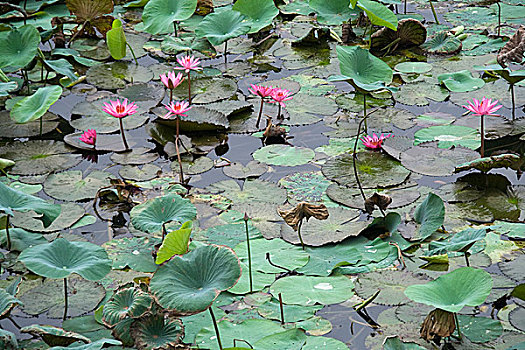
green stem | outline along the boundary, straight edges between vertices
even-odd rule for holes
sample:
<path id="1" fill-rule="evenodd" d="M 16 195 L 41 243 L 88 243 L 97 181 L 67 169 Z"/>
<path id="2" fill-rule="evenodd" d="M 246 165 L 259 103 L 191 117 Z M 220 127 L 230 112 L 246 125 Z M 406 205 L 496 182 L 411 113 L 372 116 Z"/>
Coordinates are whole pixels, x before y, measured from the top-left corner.
<path id="1" fill-rule="evenodd" d="M 245 223 L 245 227 L 247 242 L 248 265 L 249 269 L 249 273 L 250 293 L 254 292 L 253 291 L 252 268 L 251 254 L 250 247 L 250 241 L 248 223 L 248 217 L 246 213 L 245 214 L 244 219 Z"/>
<path id="2" fill-rule="evenodd" d="M 9 230 L 10 222 L 10 215 L 7 215 L 6 220 L 6 239 L 7 249 L 10 250 L 11 248 L 11 242 Z"/>
<path id="3" fill-rule="evenodd" d="M 134 59 L 136 65 L 138 65 L 138 62 L 133 49 L 129 44 L 130 43 L 126 42 L 127 47 L 130 49 L 130 53 L 131 52 Z"/>
<path id="4" fill-rule="evenodd" d="M 429 0 L 429 1 L 431 8 L 436 24 L 438 25 L 440 24 L 436 14 L 435 9 L 433 5 L 432 0 Z"/>
<path id="5" fill-rule="evenodd" d="M 359 189 L 363 199 L 363 201 L 366 201 L 366 196 L 363 189 L 359 179 L 356 163 L 357 151 L 357 146 L 359 139 L 359 138 L 361 131 L 361 126 L 364 121 L 365 123 L 368 116 L 365 116 L 359 123 L 356 138 L 354 143 L 354 147 L 352 157 L 353 164 L 354 176 L 358 185 Z"/>
<path id="6" fill-rule="evenodd" d="M 464 255 L 466 262 L 467 267 L 470 267 L 468 256 L 468 252 L 466 251 L 465 250 Z"/>
<path id="7" fill-rule="evenodd" d="M 122 139 L 125 149 L 125 151 L 129 151 L 129 147 L 125 137 L 124 129 L 123 124 L 123 118 L 119 118 L 120 131 L 121 133 Z"/>
<path id="8" fill-rule="evenodd" d="M 305 246 L 302 238 L 301 233 L 302 220 L 299 221 L 298 230 L 298 234 L 303 251 L 304 249 L 305 251 Z"/>
<path id="9" fill-rule="evenodd" d="M 68 311 L 68 289 L 67 282 L 67 278 L 68 277 L 64 278 L 64 297 L 65 305 L 64 309 L 63 320 L 66 320 Z"/>
<path id="10" fill-rule="evenodd" d="M 174 30 L 175 37 L 178 37 L 178 34 L 177 21 L 175 21 L 173 22 Z"/>
<path id="11" fill-rule="evenodd" d="M 367 115 L 366 98 L 366 93 L 364 93 L 363 96 L 363 100 L 364 116 L 363 116 L 365 128 L 365 133 L 368 133 L 367 124 L 367 119 L 366 121 Z"/>
<path id="12" fill-rule="evenodd" d="M 484 133 L 484 117 L 485 116 L 481 115 L 481 147 L 480 151 L 482 159 L 484 156 L 484 140 L 485 142 Z"/>
<path id="13" fill-rule="evenodd" d="M 219 348 L 221 350 L 223 350 L 223 347 L 221 342 L 220 335 L 216 320 L 215 316 L 212 310 L 212 308 L 211 306 L 208 308 L 210 313 L 215 331 Z"/>
<path id="14" fill-rule="evenodd" d="M 264 99 L 265 98 L 261 97 L 261 101 L 258 117 L 256 124 L 256 127 L 258 130 L 260 122 L 262 114 L 263 109 Z"/>
<path id="15" fill-rule="evenodd" d="M 190 106 L 192 104 L 191 89 L 190 70 L 188 73 L 187 80 L 188 78 L 188 98 Z"/>
<path id="16" fill-rule="evenodd" d="M 457 315 L 457 313 L 454 313 L 455 323 L 456 323 L 456 327 L 458 334 L 460 341 L 462 337 L 462 335 L 460 329 L 459 323 Z"/>

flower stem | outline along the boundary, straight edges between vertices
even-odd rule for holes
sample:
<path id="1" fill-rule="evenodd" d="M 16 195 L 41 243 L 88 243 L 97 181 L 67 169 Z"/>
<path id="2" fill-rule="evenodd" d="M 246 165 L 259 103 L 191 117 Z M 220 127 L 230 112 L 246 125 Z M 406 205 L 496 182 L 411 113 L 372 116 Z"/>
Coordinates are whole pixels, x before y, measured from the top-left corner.
<path id="1" fill-rule="evenodd" d="M 352 156 L 353 164 L 354 175 L 359 188 L 361 194 L 364 201 L 366 201 L 366 196 L 364 192 L 361 184 L 359 178 L 356 165 L 356 161 L 357 155 L 356 157 L 357 150 L 357 146 L 359 139 L 359 138 L 361 131 L 361 127 L 362 123 L 366 120 L 368 116 L 365 116 L 359 123 L 355 142 L 354 143 L 354 147 Z"/>
<path id="2" fill-rule="evenodd" d="M 184 179 L 182 163 L 180 154 L 179 145 L 180 141 L 179 134 L 179 118 L 177 115 L 176 120 L 176 137 L 175 144 L 178 162 L 179 164 L 179 169 L 180 173 L 179 175 L 180 183 L 183 184 L 184 184 Z"/>
<path id="3" fill-rule="evenodd" d="M 188 83 L 188 100 L 190 105 L 192 104 L 191 89 L 190 70 L 189 72 L 188 70 L 188 77 L 187 75 Z"/>
<path id="4" fill-rule="evenodd" d="M 281 119 L 281 107 L 282 109 L 280 102 L 278 105 L 278 112 L 277 119 Z"/>
<path id="5" fill-rule="evenodd" d="M 278 295 L 279 299 L 280 309 L 281 321 L 281 325 L 283 325 L 285 324 L 284 315 L 284 311 L 282 298 L 282 294 L 280 292 Z"/>
<path id="6" fill-rule="evenodd" d="M 130 53 L 131 52 L 134 59 L 136 65 L 138 65 L 138 62 L 133 49 L 127 41 L 126 44 L 129 49 L 130 49 Z"/>
<path id="7" fill-rule="evenodd" d="M 219 348 L 221 350 L 223 350 L 223 347 L 221 342 L 220 335 L 216 320 L 215 316 L 212 310 L 212 308 L 210 305 L 209 310 L 211 316 L 215 331 Z"/>
<path id="8" fill-rule="evenodd" d="M 125 151 L 129 151 L 129 147 L 125 137 L 124 129 L 123 124 L 123 118 L 119 118 L 120 131 L 121 133 L 122 139 L 125 149 Z"/>
<path id="9" fill-rule="evenodd" d="M 265 98 L 261 97 L 261 101 L 260 108 L 257 121 L 256 123 L 256 127 L 258 130 L 260 122 L 260 121 L 262 114 L 263 109 L 264 99 Z"/>
<path id="10" fill-rule="evenodd" d="M 64 299 L 65 305 L 64 309 L 63 320 L 66 320 L 68 311 L 68 289 L 67 282 L 67 278 L 68 277 L 64 278 Z"/>
<path id="11" fill-rule="evenodd" d="M 484 122 L 484 115 L 481 115 L 481 147 L 480 151 L 482 159 L 484 156 Z"/>
<path id="12" fill-rule="evenodd" d="M 248 225 L 248 217 L 246 213 L 245 214 L 244 219 L 245 223 L 245 227 L 247 242 L 248 265 L 249 269 L 249 277 L 250 289 L 250 293 L 254 292 L 253 291 L 253 287 L 252 270 L 251 251 L 250 250 L 250 241 Z"/>
<path id="13" fill-rule="evenodd" d="M 298 235 L 300 240 L 301 246 L 302 244 L 302 249 L 305 250 L 305 246 L 302 238 L 301 233 L 302 220 L 299 221 L 298 230 Z"/>
<path id="14" fill-rule="evenodd" d="M 429 1 L 431 8 L 436 24 L 438 25 L 440 24 L 436 14 L 435 9 L 432 3 L 432 0 L 429 0 Z"/>

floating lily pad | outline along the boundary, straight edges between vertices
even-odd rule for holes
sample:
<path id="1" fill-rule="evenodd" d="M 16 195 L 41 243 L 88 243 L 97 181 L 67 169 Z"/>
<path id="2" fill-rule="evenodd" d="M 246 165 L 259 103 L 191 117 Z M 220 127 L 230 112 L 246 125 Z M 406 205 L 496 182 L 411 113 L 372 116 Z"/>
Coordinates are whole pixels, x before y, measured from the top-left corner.
<path id="1" fill-rule="evenodd" d="M 145 272 L 154 272 L 157 268 L 152 254 L 155 249 L 155 245 L 160 244 L 160 239 L 153 237 L 137 237 L 129 238 L 126 237 L 118 239 L 114 239 L 104 244 L 103 246 L 114 263 L 112 265 L 113 269 L 124 269 L 128 267 L 136 271 Z"/>
<path id="2" fill-rule="evenodd" d="M 523 322 L 525 318 L 525 308 L 521 307 L 515 308 L 517 309 L 512 310 L 510 314 L 509 315 L 509 320 L 510 322 L 515 328 L 519 330 L 524 331 L 525 327 L 523 326 Z"/>
<path id="3" fill-rule="evenodd" d="M 184 174 L 191 175 L 195 175 L 204 173 L 210 170 L 214 167 L 214 163 L 212 159 L 208 157 L 199 157 L 192 161 L 187 161 L 183 160 L 182 162 L 183 170 Z M 171 162 L 171 167 L 174 172 L 178 172 L 179 168 L 178 161 Z"/>
<path id="4" fill-rule="evenodd" d="M 29 333 L 42 338 L 46 344 L 53 346 L 56 345 L 64 345 L 66 346 L 78 341 L 85 343 L 90 343 L 90 339 L 74 332 L 70 332 L 58 327 L 45 325 L 32 325 L 30 326 L 23 327 L 20 331 L 24 333 Z"/>
<path id="5" fill-rule="evenodd" d="M 361 255 L 358 249 L 352 245 L 351 240 L 345 240 L 336 244 L 319 247 L 306 247 L 306 250 L 310 256 L 308 263 L 304 266 L 298 269 L 298 272 L 300 272 L 310 276 L 327 276 L 331 274 L 333 269 L 340 263 L 349 264 L 356 264 L 361 259 Z"/>
<path id="6" fill-rule="evenodd" d="M 49 140 L 30 140 L 32 141 L 21 142 L 17 141 L 0 148 L 0 157 L 10 159 L 17 162 L 10 171 L 11 174 L 24 175 L 39 175 L 66 170 L 78 164 L 81 160 L 80 155 L 71 153 L 72 149 L 67 146 L 62 142 Z"/>
<path id="7" fill-rule="evenodd" d="M 473 160 L 479 157 L 479 153 L 472 150 L 457 147 L 453 149 L 440 149 L 432 147 L 426 147 L 416 146 L 409 149 L 401 154 L 401 163 L 408 169 L 420 174 L 432 176 L 451 176 L 453 173 L 456 166 L 465 162 Z"/>
<path id="8" fill-rule="evenodd" d="M 275 281 L 275 275 L 263 273 L 257 270 L 252 270 L 252 291 L 260 291 L 267 288 L 269 286 Z M 245 263 L 241 263 L 242 273 L 241 277 L 235 286 L 228 290 L 229 293 L 236 294 L 246 294 L 250 293 L 250 289 L 249 268 Z"/>
<path id="9" fill-rule="evenodd" d="M 503 333 L 503 327 L 500 321 L 486 317 L 463 315 L 458 315 L 458 321 L 462 334 L 468 338 L 471 341 L 475 343 L 485 343 L 499 338 Z"/>
<path id="10" fill-rule="evenodd" d="M 300 201 L 305 201 L 310 203 L 327 201 L 325 192 L 330 183 L 320 172 L 308 172 L 306 173 L 297 173 L 291 174 L 283 178 L 279 182 L 280 185 L 287 189 L 289 200 Z"/>
<path id="11" fill-rule="evenodd" d="M 208 229 L 200 234 L 204 237 L 207 242 L 220 245 L 224 245 L 234 248 L 238 243 L 246 241 L 246 229 L 244 223 L 230 223 L 232 224 L 221 225 L 215 226 Z M 262 237 L 261 232 L 256 228 L 250 224 L 248 226 L 248 231 L 251 239 L 259 238 Z"/>
<path id="12" fill-rule="evenodd" d="M 351 210 L 339 208 L 329 208 L 329 217 L 325 220 L 318 220 L 312 217 L 308 222 L 304 222 L 301 227 L 301 234 L 304 244 L 310 246 L 320 246 L 330 243 L 339 242 L 350 236 L 356 236 L 369 225 L 363 221 L 354 221 L 360 216 L 360 212 L 356 210 Z M 295 244 L 301 244 L 297 232 L 287 225 L 281 226 L 281 235 L 285 241 Z"/>
<path id="13" fill-rule="evenodd" d="M 306 164 L 313 159 L 315 155 L 314 151 L 308 148 L 290 146 L 286 145 L 275 144 L 273 145 L 266 146 L 254 152 L 253 157 L 257 161 L 271 165 L 288 166 L 294 166 Z"/>
<path id="14" fill-rule="evenodd" d="M 112 135 L 102 134 L 97 131 L 97 135 L 96 146 L 89 145 L 79 140 L 83 133 L 81 132 L 77 133 L 69 134 L 64 137 L 64 142 L 70 146 L 84 150 L 91 151 L 104 151 L 121 152 L 125 151 L 125 147 L 122 141 L 122 137 L 119 135 Z M 133 147 L 136 143 L 132 141 L 127 140 L 129 147 Z M 86 127 L 88 127 L 86 122 Z"/>
<path id="15" fill-rule="evenodd" d="M 289 276 L 278 280 L 270 287 L 270 293 L 276 298 L 280 292 L 282 295 L 283 303 L 288 304 L 292 304 L 308 306 L 318 304 L 326 305 L 340 303 L 352 297 L 354 285 L 350 279 L 344 276 L 321 277 L 303 276 Z"/>
<path id="16" fill-rule="evenodd" d="M 82 171 L 69 171 L 56 174 L 50 174 L 44 183 L 44 191 L 50 196 L 56 199 L 67 201 L 76 201 L 94 198 L 98 190 L 102 187 L 108 186 L 110 183 L 110 179 L 115 177 L 110 173 L 94 170 L 83 178 L 82 175 Z"/>
<path id="17" fill-rule="evenodd" d="M 472 128 L 456 125 L 440 125 L 438 126 L 432 126 L 417 131 L 414 136 L 415 138 L 414 145 L 418 145 L 425 142 L 432 141 L 438 141 L 438 147 L 449 149 L 453 147 L 461 146 L 475 150 L 480 147 L 481 144 L 480 137 L 477 130 Z"/>
<path id="18" fill-rule="evenodd" d="M 478 78 L 473 78 L 471 72 L 467 70 L 462 70 L 462 71 L 451 73 L 442 74 L 437 77 L 439 83 L 444 84 L 450 91 L 455 92 L 465 92 L 477 90 L 485 85 L 484 79 Z"/>
<path id="19" fill-rule="evenodd" d="M 143 147 L 138 148 L 134 148 L 131 152 L 123 153 L 116 153 L 111 156 L 111 160 L 116 163 L 124 165 L 141 165 L 155 161 L 158 157 L 157 153 L 150 152 L 151 149 Z"/>
<path id="20" fill-rule="evenodd" d="M 435 101 L 440 102 L 445 100 L 449 96 L 449 92 L 444 88 L 438 85 L 434 85 L 427 82 L 416 82 L 418 83 L 406 84 L 402 85 L 398 91 L 393 94 L 395 100 L 400 103 L 410 105 L 424 106 L 429 104 L 429 99 Z"/>
<path id="21" fill-rule="evenodd" d="M 377 187 L 382 188 L 392 187 L 404 182 L 411 173 L 397 161 L 379 152 L 366 151 L 357 153 L 356 166 L 362 185 L 366 188 L 373 188 Z M 322 168 L 323 174 L 328 178 L 344 186 L 355 187 L 357 186 L 353 170 L 352 154 L 344 154 L 328 160 Z"/>
<path id="22" fill-rule="evenodd" d="M 46 281 L 22 293 L 19 297 L 24 304 L 23 311 L 30 315 L 37 316 L 47 311 L 47 317 L 54 318 L 62 318 L 64 310 L 64 296 L 61 292 L 63 288 L 63 281 L 59 280 L 47 279 Z M 68 304 L 69 308 L 68 312 L 69 316 L 75 317 L 91 311 L 96 308 L 105 295 L 105 291 L 103 287 L 95 282 L 89 281 L 76 277 L 68 278 Z"/>
<path id="23" fill-rule="evenodd" d="M 414 73 L 421 74 L 429 72 L 432 68 L 432 65 L 428 63 L 424 62 L 403 62 L 398 64 L 393 68 L 397 71 L 408 74 L 409 73 Z"/>
<path id="24" fill-rule="evenodd" d="M 324 116 L 336 114 L 338 108 L 337 104 L 331 99 L 320 96 L 314 96 L 301 93 L 294 95 L 294 98 L 286 103 L 286 110 L 289 114 L 290 119 L 286 119 L 282 124 L 289 125 L 301 125 L 313 123 L 319 121 L 318 115 Z M 316 108 L 312 110 L 311 106 L 316 106 Z"/>
<path id="25" fill-rule="evenodd" d="M 72 203 L 66 203 L 61 205 L 61 211 L 57 218 L 47 227 L 42 221 L 41 215 L 31 211 L 25 213 L 15 212 L 12 223 L 18 227 L 31 231 L 44 233 L 45 232 L 56 232 L 70 227 L 76 223 L 85 215 L 85 211 L 82 206 Z"/>
<path id="26" fill-rule="evenodd" d="M 229 126 L 229 121 L 224 113 L 201 106 L 195 106 L 187 112 L 187 117 L 182 118 L 179 123 L 181 130 L 190 132 L 205 131 L 214 131 L 227 129 Z M 173 119 L 167 120 L 158 119 L 157 122 L 164 125 L 175 126 L 177 122 Z M 156 115 L 161 116 L 165 114 L 166 110 L 160 107 L 153 110 Z"/>
<path id="27" fill-rule="evenodd" d="M 119 61 L 111 63 L 103 63 L 90 67 L 86 73 L 87 81 L 92 84 L 98 87 L 98 88 L 112 90 L 124 88 L 129 83 L 148 83 L 153 77 L 153 73 L 147 67 L 141 66 L 131 62 Z"/>
<path id="28" fill-rule="evenodd" d="M 226 180 L 215 183 L 207 187 L 210 192 L 216 194 L 221 194 L 236 204 L 257 203 L 261 202 L 265 203 L 282 204 L 286 201 L 286 191 L 275 184 L 270 182 L 255 179 L 255 180 L 247 179 L 242 187 L 234 180 Z"/>
<path id="29" fill-rule="evenodd" d="M 8 138 L 27 137 L 36 136 L 40 135 L 40 120 L 19 124 L 15 123 L 9 116 L 9 111 L 0 111 L 0 127 L 2 131 L 2 137 Z M 56 128 L 60 124 L 57 116 L 47 111 L 41 118 L 42 120 L 42 134 L 47 134 Z"/>
<path id="30" fill-rule="evenodd" d="M 229 166 L 223 168 L 223 173 L 228 176 L 232 178 L 240 179 L 244 179 L 252 177 L 258 177 L 265 173 L 268 169 L 268 165 L 255 161 L 249 161 L 245 167 L 240 163 L 233 163 Z"/>
<path id="31" fill-rule="evenodd" d="M 445 31 L 438 33 L 429 39 L 423 44 L 420 46 L 428 52 L 434 54 L 453 55 L 458 53 L 462 49 L 462 45 L 461 41 L 454 36 Z"/>
<path id="32" fill-rule="evenodd" d="M 139 181 L 147 181 L 156 178 L 161 170 L 161 168 L 156 165 L 152 164 L 146 164 L 141 167 L 128 165 L 124 166 L 119 170 L 119 174 L 122 178 L 130 180 Z"/>
<path id="33" fill-rule="evenodd" d="M 414 120 L 416 116 L 410 112 L 406 110 L 388 107 L 383 109 L 378 110 L 372 117 L 367 120 L 368 128 L 373 130 L 377 130 L 383 132 L 391 131 L 392 129 L 391 125 L 404 130 L 408 129 L 416 125 Z"/>
<path id="34" fill-rule="evenodd" d="M 234 80 L 228 78 L 208 77 L 196 79 L 191 79 L 192 99 L 192 103 L 197 104 L 204 104 L 228 99 L 235 95 L 237 91 L 237 85 Z M 188 83 L 186 78 L 178 87 L 173 90 L 174 99 L 183 100 L 188 98 Z"/>

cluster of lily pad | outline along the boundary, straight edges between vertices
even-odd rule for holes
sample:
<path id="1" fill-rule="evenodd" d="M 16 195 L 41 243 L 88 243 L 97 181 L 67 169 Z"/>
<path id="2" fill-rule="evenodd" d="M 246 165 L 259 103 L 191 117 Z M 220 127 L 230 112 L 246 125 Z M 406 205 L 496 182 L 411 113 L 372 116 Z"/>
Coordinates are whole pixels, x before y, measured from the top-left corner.
<path id="1" fill-rule="evenodd" d="M 0 202 L 3 281 L 0 285 L 0 348 L 98 349 L 109 348 L 167 349 L 188 346 L 209 349 L 423 349 L 442 345 L 461 349 L 493 348 L 510 349 L 523 347 L 523 289 L 524 188 L 504 168 L 523 171 L 523 71 L 522 28 L 507 43 L 478 30 L 481 24 L 500 36 L 497 13 L 508 26 L 500 31 L 510 37 L 521 23 L 524 6 L 508 0 L 491 7 L 463 6 L 444 15 L 451 25 L 438 24 L 438 14 L 444 13 L 443 3 L 430 3 L 436 23 L 425 22 L 421 13 L 400 13 L 401 1 L 341 0 L 296 0 L 277 5 L 271 0 L 204 1 L 190 0 L 136 0 L 119 6 L 110 0 L 50 0 L 5 5 L 5 31 L 0 34 L 0 94 L 6 110 L 0 112 L 0 171 Z M 19 328 L 18 321 L 29 316 L 39 316 L 33 325 Z M 343 335 L 332 332 L 334 323 L 351 330 Z M 462 116 L 462 105 L 481 119 Z M 259 125 L 263 113 L 268 117 L 266 127 Z M 413 3 L 418 11 L 426 2 Z M 225 61 L 215 59 L 221 51 Z"/>

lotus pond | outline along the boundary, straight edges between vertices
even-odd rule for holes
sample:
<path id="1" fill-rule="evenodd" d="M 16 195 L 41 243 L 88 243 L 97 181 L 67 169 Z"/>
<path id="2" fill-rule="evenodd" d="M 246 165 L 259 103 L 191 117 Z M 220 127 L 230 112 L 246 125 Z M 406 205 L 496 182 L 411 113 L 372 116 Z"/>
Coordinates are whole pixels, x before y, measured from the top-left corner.
<path id="1" fill-rule="evenodd" d="M 305 349 L 525 349 L 525 184 L 523 179 L 525 143 L 525 5 L 522 0 L 329 0 L 21 0 L 0 3 L 0 349 Z"/>

